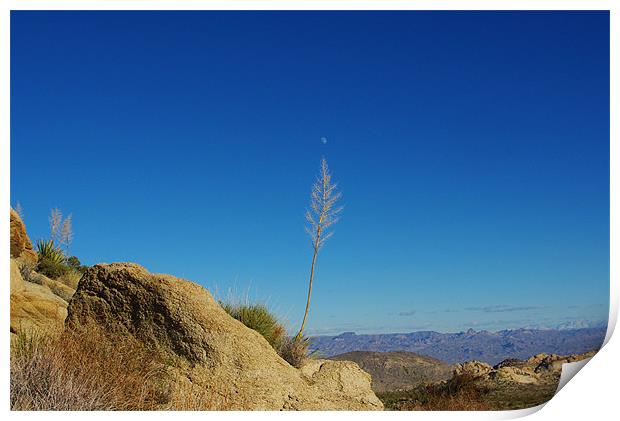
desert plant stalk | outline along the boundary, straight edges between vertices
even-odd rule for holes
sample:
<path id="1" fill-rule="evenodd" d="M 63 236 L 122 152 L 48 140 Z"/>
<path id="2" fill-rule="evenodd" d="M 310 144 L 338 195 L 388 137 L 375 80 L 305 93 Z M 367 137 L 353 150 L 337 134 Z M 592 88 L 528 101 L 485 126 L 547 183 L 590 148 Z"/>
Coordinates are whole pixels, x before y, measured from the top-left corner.
<path id="1" fill-rule="evenodd" d="M 310 209 L 306 211 L 305 217 L 308 223 L 306 230 L 311 239 L 313 250 L 313 254 L 310 272 L 308 292 L 306 306 L 300 329 L 295 338 L 296 342 L 302 338 L 309 311 L 312 291 L 314 274 L 318 252 L 333 233 L 327 230 L 339 220 L 339 215 L 343 208 L 337 204 L 341 197 L 341 193 L 337 190 L 337 183 L 333 183 L 326 159 L 322 157 L 320 173 L 312 187 Z"/>
<path id="2" fill-rule="evenodd" d="M 20 202 L 19 201 L 15 203 L 14 209 L 20 217 L 23 221 L 24 219 L 24 211 L 22 206 Z"/>
<path id="3" fill-rule="evenodd" d="M 50 228 L 50 241 L 60 250 L 64 244 L 67 252 L 70 245 L 73 239 L 72 220 L 72 214 L 63 219 L 62 213 L 57 207 L 51 210 L 49 218 Z"/>

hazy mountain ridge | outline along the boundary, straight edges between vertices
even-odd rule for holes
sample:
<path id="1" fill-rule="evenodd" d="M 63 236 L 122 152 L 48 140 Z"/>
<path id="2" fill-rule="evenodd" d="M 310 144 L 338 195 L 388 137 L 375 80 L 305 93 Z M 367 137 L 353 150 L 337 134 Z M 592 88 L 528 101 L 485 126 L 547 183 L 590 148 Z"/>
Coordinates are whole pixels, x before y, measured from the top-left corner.
<path id="1" fill-rule="evenodd" d="M 312 338 L 311 350 L 317 350 L 323 355 L 329 357 L 353 351 L 375 351 L 379 352 L 398 351 L 409 351 L 438 359 L 451 364 L 472 360 L 477 360 L 493 365 L 509 358 L 525 359 L 536 354 L 543 353 L 564 355 L 577 354 L 600 349 L 605 336 L 606 327 L 554 330 L 527 329 L 507 330 L 495 332 L 469 330 L 465 332 L 453 333 L 442 333 L 431 331 L 423 331 L 407 333 L 381 334 L 364 334 L 358 335 L 352 332 L 348 332 L 335 336 L 317 336 Z"/>

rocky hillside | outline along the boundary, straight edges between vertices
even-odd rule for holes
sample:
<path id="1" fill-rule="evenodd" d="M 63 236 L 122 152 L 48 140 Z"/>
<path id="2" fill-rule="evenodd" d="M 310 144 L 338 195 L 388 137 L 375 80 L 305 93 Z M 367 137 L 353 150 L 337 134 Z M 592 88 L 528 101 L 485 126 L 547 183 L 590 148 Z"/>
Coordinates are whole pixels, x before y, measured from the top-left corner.
<path id="1" fill-rule="evenodd" d="M 453 377 L 447 384 L 456 383 L 460 378 L 467 377 L 472 379 L 473 386 L 482 391 L 484 397 L 494 408 L 503 409 L 514 409 L 539 405 L 551 399 L 556 392 L 564 363 L 572 362 L 592 357 L 595 352 L 586 353 L 566 356 L 539 354 L 525 360 L 511 359 L 506 360 L 492 367 L 484 363 L 474 361 L 457 365 L 454 370 Z"/>
<path id="2" fill-rule="evenodd" d="M 536 406 L 546 402 L 552 398 L 558 386 L 563 364 L 577 361 L 592 357 L 594 352 L 566 356 L 539 354 L 525 360 L 507 359 L 493 366 L 479 361 L 471 361 L 455 365 L 451 377 L 446 381 L 417 387 L 408 391 L 400 391 L 384 392 L 379 395 L 388 409 L 406 410 L 453 409 L 480 409 L 495 410 L 518 409 Z"/>
<path id="3" fill-rule="evenodd" d="M 508 358 L 518 358 L 525 359 L 532 355 L 543 353 L 566 355 L 582 353 L 600 349 L 606 333 L 606 328 L 586 328 L 567 330 L 537 330 L 529 329 L 507 330 L 496 332 L 470 330 L 458 333 L 416 332 L 401 334 L 388 334 L 358 335 L 349 332 L 336 336 L 319 336 L 313 338 L 312 348 L 319 351 L 322 355 L 331 356 L 354 351 L 376 351 L 380 352 L 397 351 L 409 351 L 432 357 L 452 364 L 472 360 L 478 360 L 490 364 L 496 364 Z"/>
<path id="4" fill-rule="evenodd" d="M 348 353 L 342 354 L 329 358 L 333 360 L 356 362 L 361 368 L 372 376 L 372 389 L 376 392 L 381 392 L 412 389 L 419 385 L 438 382 L 450 379 L 453 367 L 446 363 L 436 359 L 409 352 L 383 352 L 355 351 Z"/>

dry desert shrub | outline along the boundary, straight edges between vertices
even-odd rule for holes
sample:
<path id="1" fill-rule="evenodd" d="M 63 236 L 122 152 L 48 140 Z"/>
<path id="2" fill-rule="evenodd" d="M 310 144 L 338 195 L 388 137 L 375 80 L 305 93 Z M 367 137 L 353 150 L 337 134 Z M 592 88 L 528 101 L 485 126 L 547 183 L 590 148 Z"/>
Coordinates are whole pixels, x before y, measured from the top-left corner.
<path id="1" fill-rule="evenodd" d="M 79 330 L 68 330 L 55 334 L 28 331 L 15 334 L 11 341 L 10 382 L 10 398 L 11 410 L 230 410 L 228 395 L 204 385 L 199 387 L 191 383 L 175 365 L 171 358 L 149 349 L 130 336 L 124 337 L 115 336 L 114 340 L 99 327 L 93 325 Z"/>
<path id="2" fill-rule="evenodd" d="M 426 410 L 455 411 L 484 411 L 492 409 L 489 404 L 484 401 L 480 393 L 474 390 L 460 390 L 454 394 L 445 396 L 439 395 L 433 395 L 422 409 Z"/>
<path id="3" fill-rule="evenodd" d="M 427 394 L 427 401 L 424 410 L 465 411 L 476 411 L 491 410 L 490 405 L 485 401 L 484 396 L 488 391 L 483 387 L 476 384 L 476 376 L 467 373 L 463 373 L 458 375 L 454 375 L 452 379 L 445 384 L 438 386 L 432 385 L 426 387 Z"/>
<path id="4" fill-rule="evenodd" d="M 82 332 L 67 331 L 55 336 L 44 336 L 33 332 L 16 334 L 11 343 L 10 378 L 11 410 L 144 410 L 155 409 L 169 400 L 170 388 L 166 378 L 166 370 L 159 357 L 131 339 L 115 340 L 113 344 L 100 329 L 90 328 Z"/>
<path id="5" fill-rule="evenodd" d="M 309 339 L 302 336 L 301 338 L 293 337 L 285 338 L 279 350 L 279 355 L 293 367 L 300 368 L 308 357 Z"/>
<path id="6" fill-rule="evenodd" d="M 475 384 L 475 377 L 467 374 L 462 374 L 454 377 L 449 382 L 420 386 L 414 389 L 405 391 L 385 392 L 378 395 L 387 409 L 400 410 L 443 411 L 482 411 L 494 409 L 485 396 L 488 391 Z"/>

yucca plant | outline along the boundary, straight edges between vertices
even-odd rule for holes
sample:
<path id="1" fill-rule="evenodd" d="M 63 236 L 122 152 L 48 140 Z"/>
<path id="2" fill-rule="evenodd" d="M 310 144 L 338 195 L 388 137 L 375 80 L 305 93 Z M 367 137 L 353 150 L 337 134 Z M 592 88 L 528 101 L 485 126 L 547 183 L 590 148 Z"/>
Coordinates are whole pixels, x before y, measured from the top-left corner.
<path id="1" fill-rule="evenodd" d="M 313 250 L 313 256 L 311 266 L 308 291 L 305 311 L 300 328 L 294 339 L 299 342 L 302 338 L 309 310 L 316 262 L 318 253 L 328 239 L 332 236 L 333 232 L 328 230 L 339 220 L 339 215 L 343 208 L 343 206 L 336 206 L 341 197 L 341 193 L 338 191 L 337 184 L 332 181 L 332 175 L 329 170 L 326 159 L 322 157 L 320 173 L 315 182 L 312 188 L 310 207 L 306 212 L 306 219 L 308 223 L 306 230 L 310 237 Z"/>
<path id="2" fill-rule="evenodd" d="M 44 240 L 40 239 L 36 243 L 37 252 L 39 256 L 39 260 L 47 260 L 55 264 L 64 264 L 66 259 L 64 254 L 62 250 L 55 245 L 52 239 L 48 240 Z"/>

